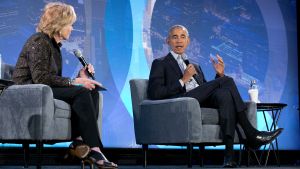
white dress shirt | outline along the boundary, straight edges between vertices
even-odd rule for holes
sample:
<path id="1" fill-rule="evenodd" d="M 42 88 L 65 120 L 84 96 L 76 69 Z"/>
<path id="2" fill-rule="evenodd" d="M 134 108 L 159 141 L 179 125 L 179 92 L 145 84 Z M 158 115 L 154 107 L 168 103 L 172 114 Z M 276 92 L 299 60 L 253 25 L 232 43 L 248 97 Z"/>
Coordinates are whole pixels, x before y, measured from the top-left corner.
<path id="1" fill-rule="evenodd" d="M 185 68 L 186 70 L 187 65 L 185 63 L 183 58 L 187 59 L 187 55 L 184 53 L 181 55 L 178 54 L 172 51 L 169 52 L 173 55 L 174 58 L 177 62 L 182 72 L 183 75 L 184 73 Z M 185 84 L 184 83 L 180 78 L 179 81 L 182 87 L 184 87 L 184 84 L 186 89 L 187 92 L 199 86 L 199 85 L 193 77 L 191 77 L 191 79 L 187 82 Z"/>

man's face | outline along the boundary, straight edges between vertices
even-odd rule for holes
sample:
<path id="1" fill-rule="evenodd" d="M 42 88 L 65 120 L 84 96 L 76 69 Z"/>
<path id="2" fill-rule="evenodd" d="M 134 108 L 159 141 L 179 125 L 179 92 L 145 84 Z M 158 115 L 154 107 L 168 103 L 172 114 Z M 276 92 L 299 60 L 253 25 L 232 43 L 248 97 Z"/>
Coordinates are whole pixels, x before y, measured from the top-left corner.
<path id="1" fill-rule="evenodd" d="M 172 50 L 176 53 L 178 54 L 182 54 L 186 51 L 185 50 L 189 44 L 190 40 L 188 36 L 186 31 L 180 28 L 176 28 L 172 30 L 168 38 L 167 37 L 167 42 Z"/>

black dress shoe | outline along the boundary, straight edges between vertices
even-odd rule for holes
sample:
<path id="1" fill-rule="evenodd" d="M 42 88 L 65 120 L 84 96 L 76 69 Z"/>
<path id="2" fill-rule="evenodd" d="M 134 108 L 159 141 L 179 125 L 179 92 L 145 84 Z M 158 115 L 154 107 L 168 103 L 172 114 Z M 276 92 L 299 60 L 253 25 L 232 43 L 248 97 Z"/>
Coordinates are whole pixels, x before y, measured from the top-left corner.
<path id="1" fill-rule="evenodd" d="M 236 168 L 237 166 L 236 162 L 234 161 L 232 157 L 225 157 L 224 161 L 223 168 Z"/>
<path id="2" fill-rule="evenodd" d="M 283 128 L 279 128 L 274 131 L 269 131 L 271 132 L 263 131 L 258 133 L 260 134 L 256 135 L 254 139 L 249 142 L 251 142 L 249 146 L 251 147 L 249 148 L 258 149 L 260 146 L 271 143 L 273 140 L 277 138 L 279 134 L 283 131 Z"/>

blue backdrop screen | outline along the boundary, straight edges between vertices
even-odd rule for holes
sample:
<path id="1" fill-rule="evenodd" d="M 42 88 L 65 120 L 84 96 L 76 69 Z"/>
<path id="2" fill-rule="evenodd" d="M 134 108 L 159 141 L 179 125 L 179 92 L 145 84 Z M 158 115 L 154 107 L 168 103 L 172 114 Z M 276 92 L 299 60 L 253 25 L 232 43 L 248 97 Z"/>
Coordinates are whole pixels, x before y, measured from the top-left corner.
<path id="1" fill-rule="evenodd" d="M 229 0 L 191 0 L 187 1 L 179 0 L 146 0 L 142 1 L 126 0 L 120 1 L 116 0 L 98 1 L 70 0 L 64 2 L 73 5 L 78 16 L 70 40 L 63 43 L 62 49 L 64 66 L 63 71 L 64 76 L 75 77 L 81 66 L 77 59 L 72 54 L 72 49 L 80 49 L 88 61 L 94 65 L 96 70 L 96 79 L 108 87 L 108 91 L 103 91 L 104 97 L 103 124 L 102 138 L 104 145 L 108 147 L 132 148 L 138 146 L 135 141 L 129 85 L 129 80 L 133 78 L 148 78 L 150 67 L 153 59 L 164 56 L 170 51 L 165 41 L 169 27 L 175 24 L 182 24 L 188 28 L 192 40 L 187 52 L 188 57 L 194 62 L 200 64 L 208 81 L 216 76 L 209 59 L 209 55 L 221 54 L 226 64 L 226 74 L 234 78 L 236 82 L 244 100 L 249 100 L 247 91 L 251 80 L 257 80 L 260 89 L 259 98 L 262 102 L 282 102 L 288 104 L 281 116 L 278 126 L 285 129 L 279 139 L 279 149 L 300 149 L 299 114 L 298 61 L 297 53 L 296 0 L 266 0 L 262 1 L 248 0 L 233 1 Z M 14 65 L 27 38 L 35 32 L 35 28 L 45 2 L 30 0 L 0 0 L 0 52 L 2 62 Z M 262 114 L 258 112 L 258 126 L 260 130 L 266 130 L 263 119 Z M 271 119 L 270 115 L 267 119 Z"/>

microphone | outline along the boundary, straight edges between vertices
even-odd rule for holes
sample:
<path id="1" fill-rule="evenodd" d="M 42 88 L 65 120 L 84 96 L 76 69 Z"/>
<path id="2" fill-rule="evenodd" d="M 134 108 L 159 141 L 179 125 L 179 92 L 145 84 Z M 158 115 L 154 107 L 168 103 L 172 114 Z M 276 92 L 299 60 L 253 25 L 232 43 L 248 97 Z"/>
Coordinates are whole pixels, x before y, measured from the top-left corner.
<path id="1" fill-rule="evenodd" d="M 183 60 L 187 67 L 190 63 L 188 59 L 187 59 L 185 59 Z"/>
<path id="2" fill-rule="evenodd" d="M 186 55 L 184 54 L 183 53 L 182 58 L 183 60 L 187 67 L 190 63 Z"/>
<path id="3" fill-rule="evenodd" d="M 86 67 L 88 64 L 85 60 L 80 50 L 76 49 L 74 49 L 73 52 L 74 54 L 79 60 L 84 67 Z M 95 80 L 95 79 L 94 75 L 87 70 L 86 70 L 89 76 L 94 80 Z"/>
<path id="4" fill-rule="evenodd" d="M 183 60 L 187 67 L 190 63 L 186 56 L 184 54 L 182 58 Z M 193 75 L 193 77 L 196 81 L 197 78 L 197 73 Z"/>

